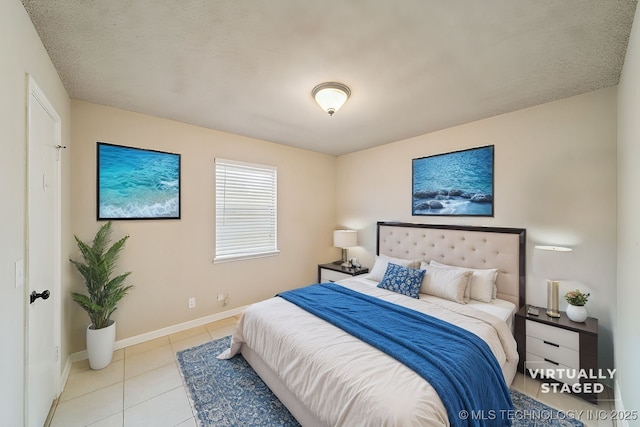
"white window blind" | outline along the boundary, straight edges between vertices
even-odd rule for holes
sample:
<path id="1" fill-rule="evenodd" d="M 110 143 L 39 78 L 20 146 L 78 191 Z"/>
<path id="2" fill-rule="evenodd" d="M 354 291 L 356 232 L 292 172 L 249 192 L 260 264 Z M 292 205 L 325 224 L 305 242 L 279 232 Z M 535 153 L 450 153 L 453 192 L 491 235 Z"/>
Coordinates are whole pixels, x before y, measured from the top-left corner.
<path id="1" fill-rule="evenodd" d="M 216 178 L 216 244 L 214 262 L 220 262 L 248 258 L 274 255 L 278 253 L 277 244 L 277 168 L 273 167 L 220 159 L 215 159 Z"/>

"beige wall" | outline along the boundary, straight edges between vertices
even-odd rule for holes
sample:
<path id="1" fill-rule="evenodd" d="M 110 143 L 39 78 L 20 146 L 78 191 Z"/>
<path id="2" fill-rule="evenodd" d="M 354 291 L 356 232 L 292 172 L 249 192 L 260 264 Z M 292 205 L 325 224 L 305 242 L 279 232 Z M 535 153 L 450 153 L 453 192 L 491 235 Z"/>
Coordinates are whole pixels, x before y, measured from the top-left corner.
<path id="1" fill-rule="evenodd" d="M 381 220 L 523 227 L 527 229 L 527 302 L 546 307 L 546 278 L 569 279 L 561 282 L 561 294 L 576 286 L 593 294 L 587 308 L 590 314 L 600 319 L 600 362 L 605 368 L 613 365 L 612 331 L 615 316 L 616 214 L 616 89 L 611 88 L 460 126 L 344 156 L 338 158 L 337 179 L 338 185 L 336 201 L 338 224 L 360 230 L 359 237 L 363 247 L 351 251 L 352 256 L 358 256 L 370 267 L 375 253 L 375 222 Z M 495 214 L 494 218 L 411 216 L 411 159 L 490 144 L 495 145 Z M 540 243 L 568 245 L 575 249 L 572 253 L 555 260 L 532 247 Z M 563 299 L 561 309 L 567 306 Z"/>
<path id="2" fill-rule="evenodd" d="M 114 316 L 118 324 L 117 339 L 123 339 L 249 304 L 272 296 L 279 291 L 311 283 L 316 280 L 317 263 L 338 258 L 338 249 L 332 248 L 331 237 L 335 222 L 335 157 L 125 111 L 80 101 L 72 101 L 73 178 L 73 195 L 72 208 L 73 232 L 85 241 L 91 239 L 101 223 L 96 222 L 96 141 L 181 153 L 182 187 L 181 220 L 114 221 L 114 237 L 131 234 L 119 263 L 123 271 L 133 271 L 131 281 L 136 287 L 122 302 Z M 281 252 L 278 256 L 218 264 L 212 264 L 214 245 L 214 157 L 277 166 L 278 170 L 278 245 Z M 73 351 L 85 349 L 84 329 L 89 322 L 85 313 L 76 307 L 73 313 Z M 218 293 L 229 293 L 229 304 L 226 308 L 215 300 Z M 196 297 L 196 309 L 187 309 L 189 297 Z M 78 276 L 74 288 L 82 289 Z"/>
<path id="3" fill-rule="evenodd" d="M 640 114 L 638 28 L 633 30 L 616 103 L 616 89 L 608 89 L 406 140 L 337 158 L 322 155 L 83 102 L 74 102 L 71 113 L 69 99 L 21 3 L 17 0 L 0 2 L 0 116 L 3 154 L 0 158 L 0 225 L 0 340 L 9 351 L 0 352 L 0 412 L 3 425 L 23 425 L 24 328 L 25 288 L 14 288 L 14 262 L 25 257 L 26 133 L 26 73 L 31 73 L 63 119 L 63 144 L 70 147 L 63 155 L 63 248 L 63 294 L 81 286 L 66 260 L 72 253 L 71 234 L 89 239 L 100 225 L 95 220 L 95 144 L 96 140 L 183 153 L 183 200 L 181 221 L 129 221 L 116 223 L 115 235 L 132 234 L 122 260 L 122 268 L 133 270 L 136 288 L 123 302 L 116 315 L 121 339 L 249 303 L 284 289 L 315 280 L 316 263 L 338 258 L 339 252 L 331 246 L 331 231 L 336 223 L 360 230 L 361 247 L 351 251 L 370 267 L 375 249 L 375 221 L 383 220 L 527 227 L 528 233 L 528 301 L 545 305 L 543 283 L 548 271 L 560 271 L 573 281 L 562 286 L 577 285 L 592 292 L 589 313 L 601 319 L 601 366 L 613 365 L 612 338 L 615 325 L 615 362 L 626 409 L 640 408 L 640 379 L 634 356 L 639 353 L 636 302 L 640 297 L 633 268 L 637 262 L 640 206 L 637 195 L 640 126 L 636 117 Z M 213 160 L 214 156 L 277 165 L 280 173 L 280 257 L 213 265 Z M 411 158 L 489 144 L 496 145 L 496 215 L 492 218 L 412 217 L 410 209 Z M 63 298 L 61 360 L 65 362 L 69 353 L 84 349 L 84 328 L 89 318 L 67 298 Z M 531 246 L 545 242 L 572 245 L 576 250 L 561 262 L 540 259 Z M 618 230 L 617 297 L 616 287 L 616 105 L 619 110 Z M 218 292 L 230 292 L 230 307 L 222 308 L 214 300 Z M 187 297 L 197 297 L 197 309 L 187 310 Z M 73 197 L 68 196 L 71 178 Z M 70 116 L 74 126 L 70 137 Z"/>
<path id="4" fill-rule="evenodd" d="M 21 426 L 24 422 L 24 359 L 25 309 L 28 305 L 26 285 L 18 288 L 14 287 L 14 266 L 16 261 L 26 258 L 26 153 L 27 73 L 31 74 L 62 119 L 62 144 L 69 146 L 69 130 L 70 104 L 69 99 L 22 5 L 19 0 L 0 1 L 0 26 L 2 35 L 0 39 L 0 121 L 2 152 L 0 156 L 0 192 L 2 199 L 0 210 L 0 339 L 3 351 L 0 352 L 0 424 L 8 426 Z M 62 156 L 62 211 L 63 233 L 69 231 L 69 186 L 68 151 Z M 67 347 L 64 325 L 62 331 L 62 361 L 66 361 Z M 66 258 L 69 246 L 69 239 L 63 239 L 62 257 Z M 63 267 L 63 293 L 67 289 L 64 283 L 68 281 L 68 270 Z"/>
<path id="5" fill-rule="evenodd" d="M 640 299 L 640 287 L 636 268 L 640 259 L 640 197 L 638 193 L 638 185 L 640 181 L 640 119 L 640 42 L 640 9 L 637 10 L 629 42 L 623 71 L 618 89 L 618 260 L 617 326 L 615 336 L 615 364 L 618 371 L 617 379 L 620 387 L 625 410 L 640 410 L 640 368 L 637 363 L 640 352 L 640 313 L 638 306 Z"/>

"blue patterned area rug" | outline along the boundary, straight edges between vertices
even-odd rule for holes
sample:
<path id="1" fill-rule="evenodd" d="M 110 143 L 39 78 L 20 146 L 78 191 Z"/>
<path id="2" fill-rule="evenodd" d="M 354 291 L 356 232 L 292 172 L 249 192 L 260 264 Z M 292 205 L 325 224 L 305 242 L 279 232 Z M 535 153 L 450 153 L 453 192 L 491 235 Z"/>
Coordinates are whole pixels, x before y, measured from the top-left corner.
<path id="1" fill-rule="evenodd" d="M 177 359 L 195 411 L 199 427 L 236 427 L 245 426 L 260 427 L 285 426 L 289 427 L 300 426 L 297 421 L 265 384 L 241 355 L 228 360 L 219 360 L 215 357 L 230 346 L 230 337 L 225 337 L 177 353 Z"/>
<path id="2" fill-rule="evenodd" d="M 177 359 L 193 405 L 197 413 L 198 426 L 203 427 L 238 427 L 242 426 L 261 427 L 296 427 L 301 426 L 240 355 L 228 360 L 219 360 L 215 357 L 229 347 L 230 337 L 225 337 L 177 353 Z M 515 409 L 513 427 L 548 426 L 552 427 L 583 426 L 581 422 L 573 419 L 515 390 L 510 390 Z"/>

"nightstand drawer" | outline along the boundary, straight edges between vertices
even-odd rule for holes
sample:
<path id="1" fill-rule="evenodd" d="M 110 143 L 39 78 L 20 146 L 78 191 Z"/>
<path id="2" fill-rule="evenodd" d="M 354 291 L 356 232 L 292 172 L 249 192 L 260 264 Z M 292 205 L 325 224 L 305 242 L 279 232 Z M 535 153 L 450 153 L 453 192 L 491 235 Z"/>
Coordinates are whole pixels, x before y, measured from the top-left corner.
<path id="1" fill-rule="evenodd" d="M 531 336 L 526 336 L 526 344 L 527 354 L 534 354 L 544 359 L 573 368 L 580 368 L 580 359 L 578 351 L 567 347 L 554 344 L 549 341 L 542 340 Z"/>
<path id="2" fill-rule="evenodd" d="M 527 337 L 535 337 L 542 341 L 546 341 L 556 345 L 569 348 L 574 350 L 579 351 L 579 333 L 547 325 L 533 321 L 527 319 L 526 324 L 526 333 Z"/>
<path id="3" fill-rule="evenodd" d="M 321 269 L 321 278 L 320 282 L 324 283 L 325 282 L 333 282 L 352 277 L 351 275 L 343 273 L 336 271 L 325 269 Z"/>
<path id="4" fill-rule="evenodd" d="M 545 360 L 544 358 L 532 353 L 526 352 L 525 370 L 533 377 L 540 379 L 542 377 L 556 380 L 571 385 L 578 383 L 580 379 L 577 379 L 578 373 L 576 368 L 567 366 L 562 364 L 556 364 Z M 552 375 L 548 375 L 546 374 L 552 373 Z"/>

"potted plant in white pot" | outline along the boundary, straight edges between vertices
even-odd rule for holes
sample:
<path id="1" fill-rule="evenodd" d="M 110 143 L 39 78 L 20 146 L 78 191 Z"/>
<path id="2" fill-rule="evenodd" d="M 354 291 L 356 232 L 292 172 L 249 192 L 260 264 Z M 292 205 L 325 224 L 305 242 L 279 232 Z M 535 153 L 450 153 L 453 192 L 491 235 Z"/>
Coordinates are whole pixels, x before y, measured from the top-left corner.
<path id="1" fill-rule="evenodd" d="M 575 322 L 583 322 L 587 319 L 588 315 L 585 305 L 590 297 L 590 293 L 582 293 L 579 289 L 575 289 L 577 290 L 567 292 L 565 295 L 565 298 L 568 303 L 566 314 L 569 319 Z"/>
<path id="2" fill-rule="evenodd" d="M 69 259 L 83 277 L 86 286 L 87 294 L 72 292 L 71 296 L 89 315 L 91 323 L 87 328 L 86 335 L 88 356 L 91 369 L 102 369 L 110 364 L 113 355 L 115 339 L 115 321 L 109 318 L 116 309 L 118 303 L 134 285 L 125 285 L 125 281 L 132 272 L 128 272 L 112 277 L 119 254 L 129 236 L 125 236 L 110 246 L 111 222 L 106 222 L 98 231 L 91 244 L 84 243 L 78 237 L 74 236 L 84 262 Z"/>

